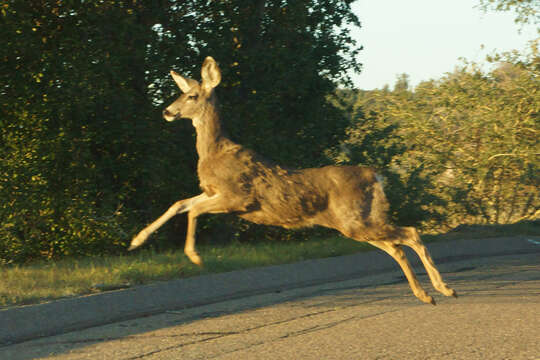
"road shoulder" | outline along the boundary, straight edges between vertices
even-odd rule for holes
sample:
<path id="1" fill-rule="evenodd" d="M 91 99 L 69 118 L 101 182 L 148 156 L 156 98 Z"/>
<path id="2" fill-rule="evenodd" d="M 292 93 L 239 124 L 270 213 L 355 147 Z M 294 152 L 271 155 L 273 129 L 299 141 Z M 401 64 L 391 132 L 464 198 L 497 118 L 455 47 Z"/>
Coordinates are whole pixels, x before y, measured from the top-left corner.
<path id="1" fill-rule="evenodd" d="M 359 278 L 379 273 L 397 270 L 397 264 L 387 255 L 381 252 L 369 252 L 331 258 L 303 261 L 298 263 L 257 268 L 176 280 L 86 296 L 70 298 L 37 305 L 11 308 L 0 311 L 0 346 L 91 327 L 134 318 L 214 303 L 226 300 L 342 280 Z M 523 237 L 465 240 L 431 243 L 428 247 L 436 263 L 440 264 L 474 258 L 518 254 L 540 253 L 540 239 Z M 412 264 L 418 269 L 419 259 L 409 251 L 408 256 Z"/>

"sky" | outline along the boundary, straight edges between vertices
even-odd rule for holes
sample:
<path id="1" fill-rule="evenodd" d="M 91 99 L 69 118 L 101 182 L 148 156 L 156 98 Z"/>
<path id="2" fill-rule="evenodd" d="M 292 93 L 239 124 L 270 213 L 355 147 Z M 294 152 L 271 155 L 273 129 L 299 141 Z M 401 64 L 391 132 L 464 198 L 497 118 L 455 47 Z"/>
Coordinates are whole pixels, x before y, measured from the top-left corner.
<path id="1" fill-rule="evenodd" d="M 398 74 L 407 73 L 410 77 L 411 86 L 415 86 L 422 81 L 441 78 L 445 73 L 453 71 L 456 65 L 460 64 L 460 57 L 483 64 L 488 54 L 515 49 L 522 50 L 526 48 L 529 40 L 538 37 L 535 25 L 522 26 L 514 23 L 514 17 L 512 13 L 490 11 L 486 13 L 474 6 L 478 4 L 478 0 L 357 0 L 352 7 L 354 12 L 360 19 L 362 28 L 353 30 L 352 35 L 364 48 L 358 58 L 363 65 L 363 70 L 360 75 L 352 74 L 355 87 L 367 90 L 384 87 L 385 83 L 393 87 Z"/>

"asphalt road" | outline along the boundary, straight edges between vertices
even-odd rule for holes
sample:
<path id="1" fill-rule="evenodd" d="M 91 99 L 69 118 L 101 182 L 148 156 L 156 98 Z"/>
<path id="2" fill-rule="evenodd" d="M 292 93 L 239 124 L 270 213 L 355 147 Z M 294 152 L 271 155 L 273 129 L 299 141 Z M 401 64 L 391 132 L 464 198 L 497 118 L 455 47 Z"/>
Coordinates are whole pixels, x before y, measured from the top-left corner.
<path id="1" fill-rule="evenodd" d="M 488 257 L 446 263 L 439 266 L 444 278 L 459 294 L 459 299 L 441 297 L 432 290 L 425 275 L 418 276 L 428 292 L 436 296 L 437 306 L 423 304 L 412 295 L 401 273 L 393 272 L 231 300 L 129 320 L 1 347 L 0 359 L 32 359 L 39 358 L 62 359 L 514 359 L 540 359 L 540 254 L 528 254 Z"/>

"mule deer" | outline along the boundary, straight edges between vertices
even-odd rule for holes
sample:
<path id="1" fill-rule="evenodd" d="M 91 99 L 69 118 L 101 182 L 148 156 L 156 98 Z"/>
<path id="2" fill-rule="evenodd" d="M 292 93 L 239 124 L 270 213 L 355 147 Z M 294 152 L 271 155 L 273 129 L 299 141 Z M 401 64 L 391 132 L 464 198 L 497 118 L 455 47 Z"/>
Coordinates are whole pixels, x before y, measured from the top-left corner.
<path id="1" fill-rule="evenodd" d="M 165 120 L 190 119 L 197 132 L 196 148 L 199 156 L 197 169 L 202 194 L 176 202 L 160 217 L 141 231 L 132 241 L 129 251 L 143 245 L 149 236 L 173 216 L 187 211 L 188 220 L 185 253 L 193 263 L 201 265 L 202 261 L 195 248 L 195 233 L 197 216 L 207 213 L 233 213 L 242 218 L 255 223 L 294 228 L 318 225 L 338 230 L 347 237 L 368 243 L 386 252 L 396 260 L 407 278 L 415 296 L 424 302 L 436 304 L 420 285 L 406 257 L 401 245 L 409 246 L 419 255 L 435 289 L 447 296 L 456 296 L 455 291 L 446 285 L 414 227 L 396 227 L 387 221 L 388 202 L 385 197 L 380 179 L 373 169 L 359 166 L 331 166 L 298 170 L 291 170 L 270 164 L 253 152 L 228 139 L 222 132 L 214 88 L 221 82 L 221 72 L 214 59 L 207 56 L 202 66 L 202 83 L 183 77 L 171 70 L 171 75 L 183 94 L 162 112 Z"/>

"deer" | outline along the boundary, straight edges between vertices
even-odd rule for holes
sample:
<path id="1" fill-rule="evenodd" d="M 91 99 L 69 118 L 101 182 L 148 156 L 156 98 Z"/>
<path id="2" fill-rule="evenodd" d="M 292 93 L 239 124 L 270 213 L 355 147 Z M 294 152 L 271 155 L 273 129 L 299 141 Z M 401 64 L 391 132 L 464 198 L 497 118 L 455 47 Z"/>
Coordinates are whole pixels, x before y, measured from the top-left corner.
<path id="1" fill-rule="evenodd" d="M 163 111 L 163 119 L 170 122 L 181 119 L 191 120 L 196 132 L 196 148 L 198 155 L 197 172 L 202 193 L 193 197 L 177 201 L 162 215 L 139 232 L 132 240 L 128 250 L 134 250 L 146 242 L 149 236 L 174 216 L 187 212 L 187 230 L 184 252 L 192 263 L 202 266 L 202 260 L 195 247 L 195 235 L 197 219 L 202 214 L 232 213 L 253 223 L 277 226 L 289 229 L 316 226 L 321 226 L 337 230 L 344 236 L 360 242 L 366 242 L 390 255 L 400 266 L 407 279 L 413 294 L 422 302 L 435 305 L 435 301 L 421 286 L 401 246 L 409 246 L 418 255 L 435 289 L 444 295 L 457 297 L 457 293 L 444 282 L 417 230 L 413 227 L 402 227 L 391 224 L 388 219 L 389 204 L 383 190 L 383 179 L 373 168 L 360 166 L 330 166 L 302 169 L 288 169 L 271 163 L 254 152 L 229 139 L 222 128 L 215 88 L 221 83 L 221 71 L 215 60 L 209 56 L 203 62 L 201 72 L 201 82 L 180 75 L 172 70 L 170 74 L 182 93 L 176 100 Z"/>

